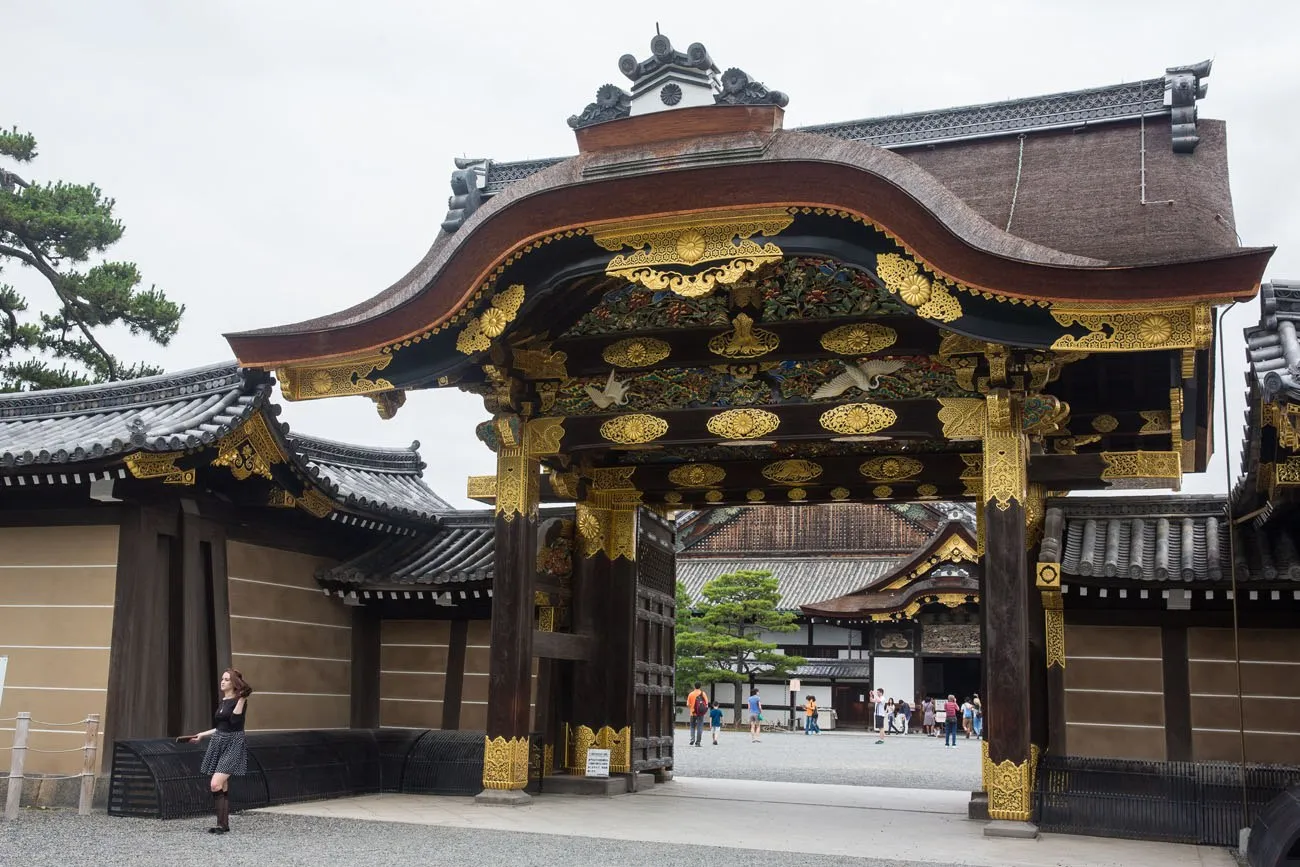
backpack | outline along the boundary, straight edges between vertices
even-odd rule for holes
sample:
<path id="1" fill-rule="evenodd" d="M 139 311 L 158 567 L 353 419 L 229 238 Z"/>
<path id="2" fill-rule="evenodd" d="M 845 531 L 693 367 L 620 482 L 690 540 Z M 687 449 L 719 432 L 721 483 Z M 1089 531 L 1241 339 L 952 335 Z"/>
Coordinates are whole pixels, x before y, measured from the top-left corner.
<path id="1" fill-rule="evenodd" d="M 702 693 L 696 696 L 692 714 L 699 716 L 705 715 L 707 711 L 707 703 Z"/>

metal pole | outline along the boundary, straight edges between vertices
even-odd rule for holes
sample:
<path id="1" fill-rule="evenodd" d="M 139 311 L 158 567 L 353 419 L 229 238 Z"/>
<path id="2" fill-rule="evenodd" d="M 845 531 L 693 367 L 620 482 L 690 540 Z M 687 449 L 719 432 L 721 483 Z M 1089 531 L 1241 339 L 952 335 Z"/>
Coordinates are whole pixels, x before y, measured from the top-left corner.
<path id="1" fill-rule="evenodd" d="M 14 738 L 12 746 L 11 766 L 8 784 L 5 818 L 9 820 L 16 818 L 20 806 L 24 777 L 24 768 L 31 717 L 30 712 L 19 712 L 17 715 Z"/>

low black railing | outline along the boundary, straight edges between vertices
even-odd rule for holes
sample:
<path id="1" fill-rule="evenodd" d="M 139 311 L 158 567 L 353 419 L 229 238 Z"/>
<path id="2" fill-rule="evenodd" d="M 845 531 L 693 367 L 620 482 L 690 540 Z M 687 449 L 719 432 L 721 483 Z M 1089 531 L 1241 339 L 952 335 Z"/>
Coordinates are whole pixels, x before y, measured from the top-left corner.
<path id="1" fill-rule="evenodd" d="M 230 779 L 231 808 L 235 811 L 303 801 L 384 792 L 423 794 L 474 795 L 482 789 L 484 732 L 380 729 L 376 730 L 301 731 L 247 734 L 248 773 Z M 109 815 L 177 818 L 208 813 L 213 808 L 206 775 L 199 770 L 206 746 L 161 739 L 117 741 L 114 745 L 108 808 Z"/>
<path id="2" fill-rule="evenodd" d="M 1038 825 L 1045 831 L 1208 845 L 1237 846 L 1239 829 L 1250 826 L 1264 807 L 1289 786 L 1300 781 L 1300 768 L 1249 764 L 1245 768 L 1246 798 L 1243 806 L 1240 764 L 1223 763 L 1157 762 L 1047 755 L 1040 760 L 1037 779 Z"/>

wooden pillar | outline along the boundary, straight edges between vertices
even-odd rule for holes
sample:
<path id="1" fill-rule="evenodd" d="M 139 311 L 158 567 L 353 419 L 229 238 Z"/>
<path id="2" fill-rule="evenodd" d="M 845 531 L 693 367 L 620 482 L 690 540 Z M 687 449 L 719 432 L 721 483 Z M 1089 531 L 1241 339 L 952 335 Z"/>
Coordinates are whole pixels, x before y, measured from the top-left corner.
<path id="1" fill-rule="evenodd" d="M 180 601 L 181 617 L 179 642 L 181 657 L 179 662 L 181 681 L 178 686 L 180 693 L 180 730 L 187 732 L 201 731 L 210 727 L 219 665 L 222 670 L 229 665 L 229 661 L 218 662 L 215 653 L 215 621 L 209 590 L 210 577 L 201 542 L 202 522 L 197 503 L 190 499 L 181 499 L 180 504 Z"/>
<path id="2" fill-rule="evenodd" d="M 1027 569 L 1023 585 L 1026 596 L 1026 609 L 1029 616 L 1028 629 L 1030 672 L 1030 730 L 1031 754 L 1035 762 L 1048 743 L 1048 689 L 1046 667 L 1045 628 L 1045 609 L 1033 578 L 1033 566 L 1039 555 L 1039 545 L 1043 536 L 1044 509 L 1045 503 L 1044 491 L 1041 484 L 1031 483 L 1027 485 L 1026 518 Z"/>
<path id="3" fill-rule="evenodd" d="M 985 534 L 983 612 L 987 644 L 984 655 L 987 672 L 985 787 L 988 793 L 988 808 L 991 819 L 1027 822 L 1031 818 L 1030 681 L 1031 676 L 1028 634 L 1028 570 L 1026 553 L 1027 453 L 1018 397 L 1000 389 L 990 391 L 986 404 L 985 434 L 983 441 L 982 487 Z"/>
<path id="4" fill-rule="evenodd" d="M 381 628 L 382 622 L 377 606 L 357 606 L 352 609 L 351 636 L 351 694 L 350 727 L 358 729 L 378 728 L 380 724 L 380 682 Z"/>
<path id="5" fill-rule="evenodd" d="M 1190 703 L 1190 687 L 1188 631 L 1185 625 L 1167 625 L 1162 628 L 1163 685 L 1166 741 L 1166 761 L 1189 762 L 1193 760 Z"/>
<path id="6" fill-rule="evenodd" d="M 528 426 L 515 416 L 499 416 L 495 422 L 498 437 L 494 567 L 488 704 L 483 777 L 484 791 L 477 797 L 487 803 L 525 803 L 528 773 L 535 571 L 536 565 L 539 465 L 529 448 Z"/>
<path id="7" fill-rule="evenodd" d="M 605 550 L 603 529 L 608 523 L 608 511 L 600 508 L 588 499 L 577 505 L 577 521 L 572 590 L 572 630 L 574 634 L 592 637 L 593 660 L 573 662 L 572 693 L 572 716 L 566 720 L 572 727 L 585 726 L 594 731 L 604 724 L 606 680 L 603 661 L 606 657 L 608 632 L 604 627 L 610 586 L 611 562 Z"/>
<path id="8" fill-rule="evenodd" d="M 450 731 L 459 730 L 463 696 L 469 620 L 459 619 L 450 622 L 448 656 L 444 680 L 442 715 L 441 729 Z"/>
<path id="9" fill-rule="evenodd" d="M 1065 695 L 1064 677 L 1065 671 L 1065 651 L 1063 597 L 1058 591 L 1042 591 L 1044 620 L 1047 691 L 1048 734 L 1047 749 L 1054 756 L 1068 755 L 1066 740 Z"/>

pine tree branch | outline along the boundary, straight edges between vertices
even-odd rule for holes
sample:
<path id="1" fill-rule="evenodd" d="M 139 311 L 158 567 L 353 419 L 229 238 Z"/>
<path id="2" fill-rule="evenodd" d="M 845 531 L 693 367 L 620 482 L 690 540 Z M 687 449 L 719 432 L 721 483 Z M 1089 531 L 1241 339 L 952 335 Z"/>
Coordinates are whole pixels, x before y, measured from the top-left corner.
<path id="1" fill-rule="evenodd" d="M 19 238 L 27 253 L 8 245 L 0 245 L 0 254 L 10 255 L 35 268 L 45 277 L 70 313 L 76 310 L 77 298 L 69 294 L 62 286 L 62 276 L 45 259 L 42 253 L 24 238 Z M 116 360 L 99 342 L 85 323 L 74 316 L 73 320 L 84 338 L 102 358 L 109 374 L 108 378 L 111 382 L 119 379 Z"/>

